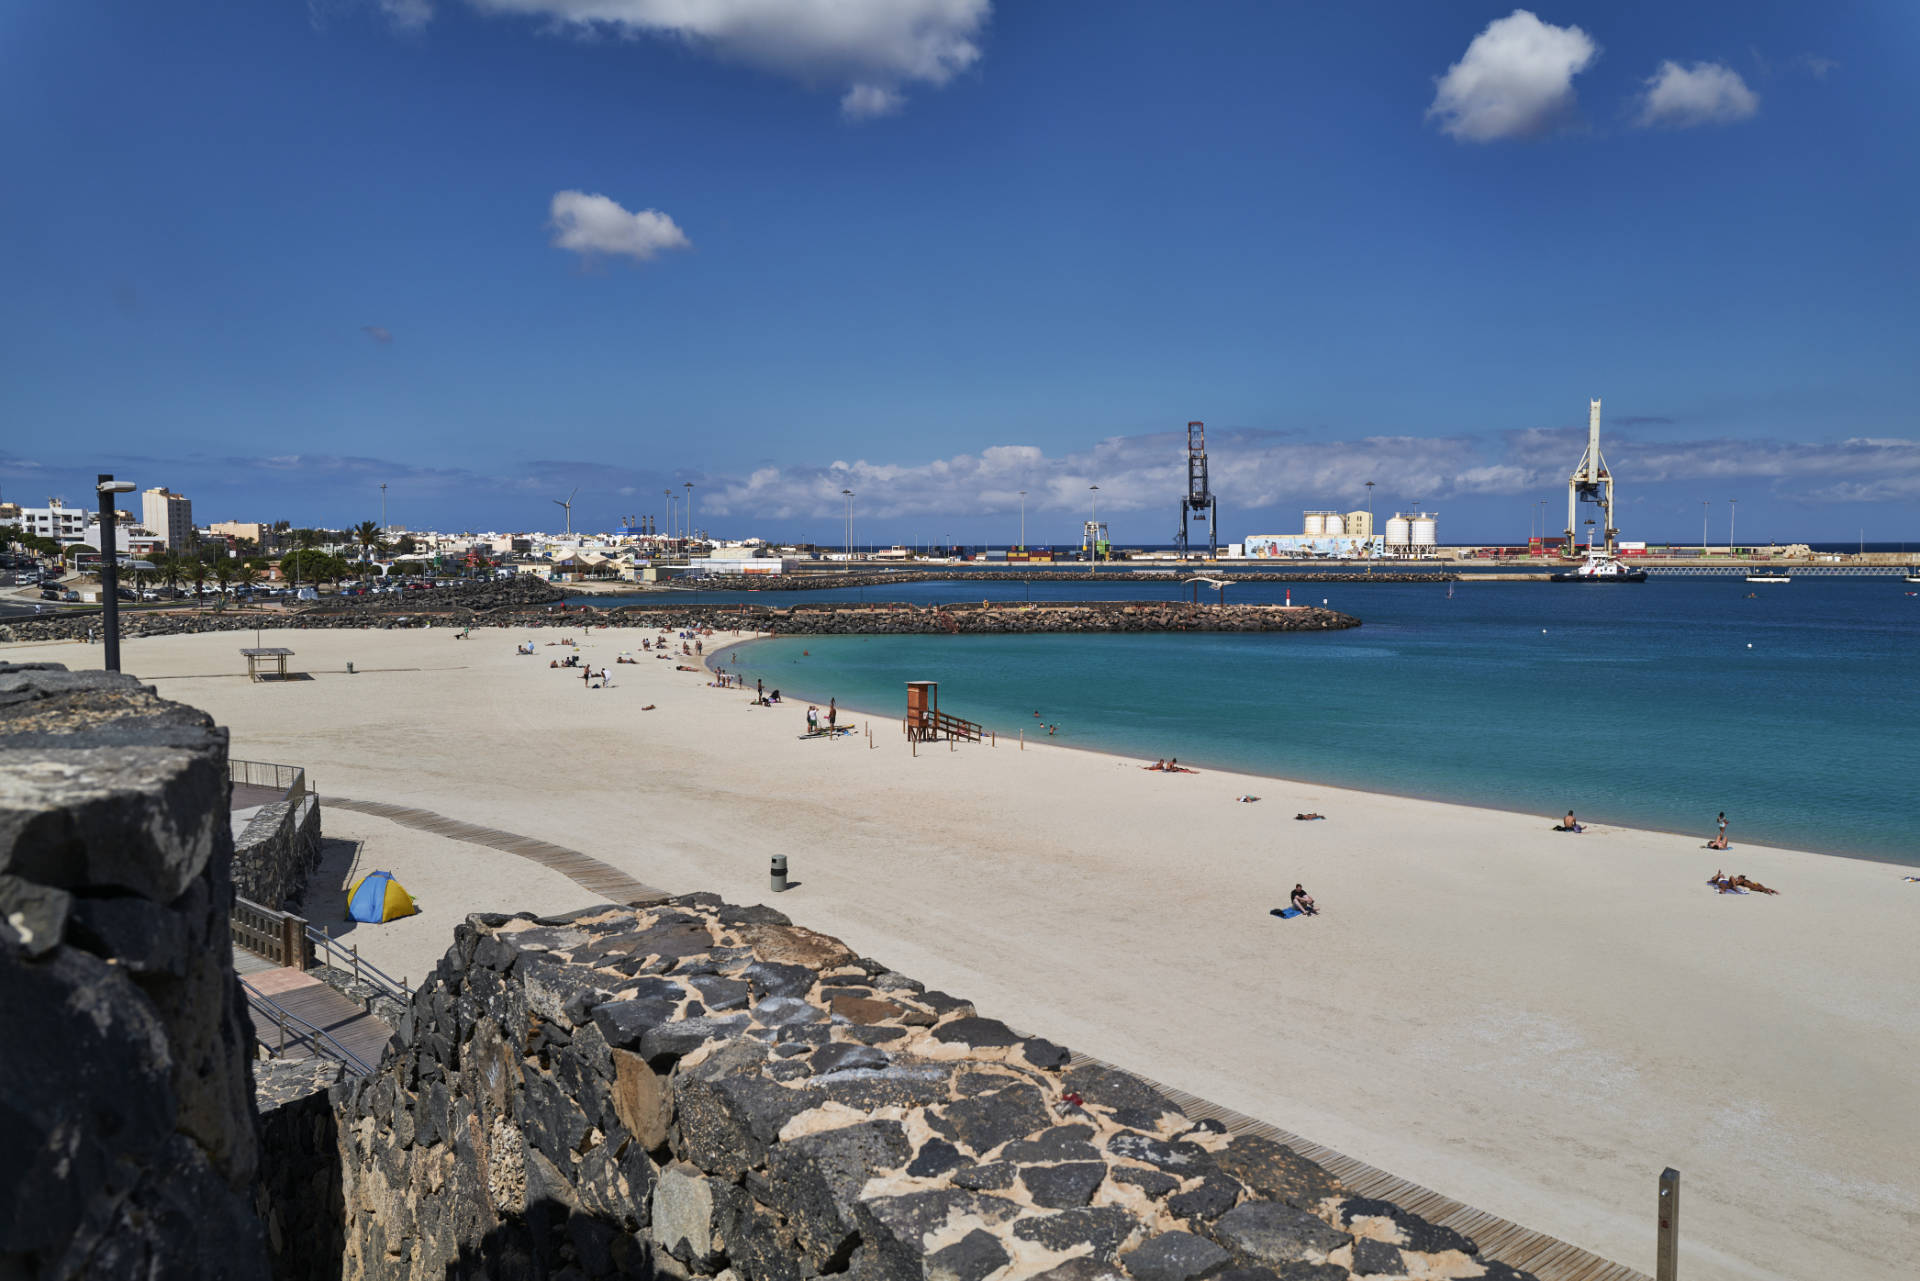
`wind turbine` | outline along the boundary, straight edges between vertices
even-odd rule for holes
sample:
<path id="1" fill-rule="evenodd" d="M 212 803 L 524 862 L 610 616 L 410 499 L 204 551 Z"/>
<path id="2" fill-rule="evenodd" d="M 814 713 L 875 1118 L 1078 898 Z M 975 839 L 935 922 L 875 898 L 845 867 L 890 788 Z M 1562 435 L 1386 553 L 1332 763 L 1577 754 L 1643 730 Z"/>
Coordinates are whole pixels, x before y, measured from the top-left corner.
<path id="1" fill-rule="evenodd" d="M 571 535 L 571 509 L 573 497 L 577 495 L 578 487 L 574 488 L 567 500 L 552 500 L 558 505 L 562 506 L 566 514 L 566 537 L 570 539 Z"/>

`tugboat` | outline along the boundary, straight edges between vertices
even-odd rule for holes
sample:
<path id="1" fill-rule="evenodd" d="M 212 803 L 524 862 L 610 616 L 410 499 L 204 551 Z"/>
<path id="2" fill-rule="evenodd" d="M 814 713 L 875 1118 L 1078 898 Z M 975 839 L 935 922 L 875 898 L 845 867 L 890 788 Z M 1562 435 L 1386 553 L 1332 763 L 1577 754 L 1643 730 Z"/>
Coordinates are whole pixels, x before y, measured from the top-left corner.
<path id="1" fill-rule="evenodd" d="M 1605 583 L 1641 583 L 1648 579 L 1646 570 L 1631 567 L 1621 560 L 1589 549 L 1584 563 L 1574 570 L 1551 574 L 1551 582 Z"/>

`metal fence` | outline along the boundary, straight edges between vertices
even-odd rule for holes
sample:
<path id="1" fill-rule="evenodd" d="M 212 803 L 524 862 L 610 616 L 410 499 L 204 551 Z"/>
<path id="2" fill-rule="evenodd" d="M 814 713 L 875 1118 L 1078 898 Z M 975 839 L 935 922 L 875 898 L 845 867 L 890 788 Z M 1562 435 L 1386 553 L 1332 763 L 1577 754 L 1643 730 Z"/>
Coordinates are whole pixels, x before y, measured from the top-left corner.
<path id="1" fill-rule="evenodd" d="M 327 929 L 316 930 L 310 925 L 304 925 L 306 948 L 310 955 L 343 972 L 350 973 L 355 980 L 364 983 L 380 994 L 404 1005 L 410 1001 L 412 993 L 406 979 L 396 980 L 371 962 L 361 957 L 356 943 L 343 946 L 335 941 Z"/>
<path id="2" fill-rule="evenodd" d="M 232 783 L 269 788 L 279 791 L 291 798 L 304 795 L 306 788 L 305 770 L 301 767 L 229 758 L 229 776 Z"/>
<path id="3" fill-rule="evenodd" d="M 268 1050 L 277 1057 L 285 1057 L 290 1044 L 296 1048 L 305 1045 L 310 1055 L 331 1058 L 343 1063 L 362 1076 L 373 1076 L 375 1068 L 348 1049 L 327 1031 L 312 1024 L 260 992 L 243 978 L 242 983 L 249 1005 L 264 1016 L 274 1025 L 278 1034 L 277 1045 Z"/>

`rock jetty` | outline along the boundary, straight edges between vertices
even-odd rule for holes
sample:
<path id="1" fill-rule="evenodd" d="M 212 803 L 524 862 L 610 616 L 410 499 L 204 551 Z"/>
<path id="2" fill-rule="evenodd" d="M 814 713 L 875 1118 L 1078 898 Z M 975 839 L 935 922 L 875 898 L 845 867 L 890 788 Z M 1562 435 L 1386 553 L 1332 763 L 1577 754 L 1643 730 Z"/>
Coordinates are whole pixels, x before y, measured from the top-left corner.
<path id="1" fill-rule="evenodd" d="M 899 603 L 797 605 L 784 608 L 750 605 L 644 603 L 608 609 L 551 603 L 488 608 L 311 607 L 294 612 L 146 611 L 122 615 L 122 634 L 131 638 L 270 628 L 299 629 L 530 628 L 555 626 L 752 631 L 786 635 L 873 634 L 980 634 L 1216 631 L 1249 632 L 1328 631 L 1360 626 L 1356 617 L 1320 607 L 1119 601 L 1091 603 L 1051 602 L 919 606 Z M 0 643 L 88 639 L 98 634 L 99 618 L 42 617 L 0 626 Z"/>

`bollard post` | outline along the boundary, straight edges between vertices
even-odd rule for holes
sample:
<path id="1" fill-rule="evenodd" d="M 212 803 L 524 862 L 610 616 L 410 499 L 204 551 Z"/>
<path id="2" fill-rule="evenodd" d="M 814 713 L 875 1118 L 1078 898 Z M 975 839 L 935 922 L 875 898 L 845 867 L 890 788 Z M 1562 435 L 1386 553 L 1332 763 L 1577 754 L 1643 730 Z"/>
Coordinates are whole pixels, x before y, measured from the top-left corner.
<path id="1" fill-rule="evenodd" d="M 1680 1174 L 1675 1168 L 1667 1167 L 1659 1177 L 1657 1250 L 1656 1255 L 1656 1281 L 1677 1281 L 1678 1222 Z"/>
<path id="2" fill-rule="evenodd" d="M 285 1012 L 276 1007 L 276 1014 L 279 1038 L 279 1047 L 278 1052 L 279 1056 L 284 1057 L 286 1048 L 286 1023 Z"/>
<path id="3" fill-rule="evenodd" d="M 353 971 L 353 976 L 356 982 L 360 980 L 361 976 L 360 965 L 357 942 L 350 946 Z"/>
<path id="4" fill-rule="evenodd" d="M 771 890 L 776 893 L 783 892 L 787 889 L 788 874 L 788 861 L 785 855 L 773 855 L 771 859 L 770 872 L 770 880 Z"/>

